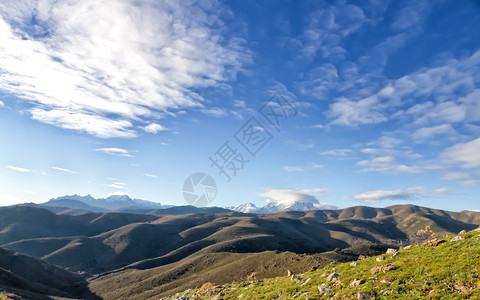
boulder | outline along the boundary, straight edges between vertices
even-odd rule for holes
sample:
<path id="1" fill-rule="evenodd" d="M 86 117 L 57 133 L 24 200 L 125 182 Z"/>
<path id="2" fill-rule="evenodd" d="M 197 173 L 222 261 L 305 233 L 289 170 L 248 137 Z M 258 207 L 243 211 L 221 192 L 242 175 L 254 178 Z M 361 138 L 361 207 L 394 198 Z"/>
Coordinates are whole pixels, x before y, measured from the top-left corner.
<path id="1" fill-rule="evenodd" d="M 363 279 L 354 279 L 350 284 L 350 286 L 354 287 L 358 287 L 361 284 L 365 283 L 365 280 Z"/>
<path id="2" fill-rule="evenodd" d="M 392 248 L 388 248 L 390 249 L 387 249 L 386 254 L 390 254 L 398 252 L 397 251 L 397 250 Z"/>
<path id="3" fill-rule="evenodd" d="M 438 246 L 438 245 L 446 242 L 446 241 L 442 239 L 438 240 L 437 239 L 435 240 L 428 241 L 423 244 L 426 247 L 434 247 Z"/>
<path id="4" fill-rule="evenodd" d="M 463 230 L 458 233 L 459 235 L 468 233 L 465 231 L 467 230 Z"/>
<path id="5" fill-rule="evenodd" d="M 325 286 L 319 286 L 318 289 L 320 293 L 326 292 L 331 290 L 331 289 Z"/>
<path id="6" fill-rule="evenodd" d="M 461 236 L 456 236 L 454 237 L 450 240 L 451 242 L 455 241 L 464 240 L 465 238 Z"/>
<path id="7" fill-rule="evenodd" d="M 385 257 L 381 256 L 379 257 L 377 257 L 376 260 L 378 262 L 384 261 L 385 259 Z"/>
<path id="8" fill-rule="evenodd" d="M 371 299 L 370 295 L 363 293 L 358 293 L 357 295 L 357 299 Z"/>
<path id="9" fill-rule="evenodd" d="M 328 274 L 327 281 L 332 281 L 336 280 L 337 277 L 341 276 L 341 274 L 335 272 L 331 273 L 329 276 Z"/>
<path id="10" fill-rule="evenodd" d="M 370 272 L 373 274 L 377 273 L 381 271 L 386 272 L 388 271 L 397 269 L 398 267 L 393 264 L 387 264 L 383 266 L 378 266 L 371 268 Z"/>

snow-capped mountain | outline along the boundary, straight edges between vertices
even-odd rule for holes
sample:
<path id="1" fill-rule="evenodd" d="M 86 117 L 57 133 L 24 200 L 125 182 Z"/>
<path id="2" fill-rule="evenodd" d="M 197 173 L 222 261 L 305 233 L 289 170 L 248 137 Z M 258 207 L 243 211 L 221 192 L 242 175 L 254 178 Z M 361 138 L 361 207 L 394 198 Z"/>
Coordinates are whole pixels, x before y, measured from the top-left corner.
<path id="1" fill-rule="evenodd" d="M 324 203 L 308 203 L 302 202 L 284 203 L 276 201 L 273 201 L 262 207 L 258 207 L 251 203 L 247 203 L 236 206 L 230 206 L 225 208 L 235 211 L 245 213 L 251 213 L 268 214 L 281 212 L 286 211 L 299 211 L 320 210 L 337 209 L 336 206 Z"/>
<path id="2" fill-rule="evenodd" d="M 51 207 L 56 206 L 68 207 L 80 209 L 84 209 L 94 211 L 109 211 L 125 209 L 162 209 L 171 207 L 171 205 L 163 205 L 159 203 L 138 199 L 133 199 L 126 195 L 113 195 L 106 198 L 95 198 L 90 195 L 83 196 L 77 195 L 68 195 L 50 199 L 47 203 L 40 204 L 42 205 Z"/>
<path id="3" fill-rule="evenodd" d="M 246 203 L 241 205 L 235 206 L 226 207 L 226 209 L 228 209 L 239 212 L 246 213 L 258 213 L 261 208 L 259 208 L 252 203 Z"/>

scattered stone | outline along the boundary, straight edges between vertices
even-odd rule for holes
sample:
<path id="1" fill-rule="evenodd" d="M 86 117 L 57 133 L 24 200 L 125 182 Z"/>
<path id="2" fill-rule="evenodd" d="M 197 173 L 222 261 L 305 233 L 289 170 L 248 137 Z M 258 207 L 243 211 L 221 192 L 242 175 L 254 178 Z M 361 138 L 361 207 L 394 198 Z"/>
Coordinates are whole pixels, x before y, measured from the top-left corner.
<path id="1" fill-rule="evenodd" d="M 365 283 L 365 280 L 363 279 L 354 279 L 350 284 L 350 286 L 354 287 L 358 287 L 361 284 Z"/>
<path id="2" fill-rule="evenodd" d="M 397 250 L 392 248 L 388 248 L 390 249 L 387 249 L 386 254 L 390 254 L 398 252 L 397 251 Z"/>
<path id="3" fill-rule="evenodd" d="M 211 298 L 211 300 L 219 300 L 221 296 L 222 298 L 223 294 L 224 293 L 220 293 L 216 295 Z"/>
<path id="4" fill-rule="evenodd" d="M 359 255 L 358 260 L 363 260 L 369 257 L 363 255 Z"/>
<path id="5" fill-rule="evenodd" d="M 412 246 L 413 245 L 408 245 L 404 247 L 403 246 L 403 250 L 407 250 L 411 248 Z"/>
<path id="6" fill-rule="evenodd" d="M 341 274 L 335 272 L 331 273 L 329 276 L 328 274 L 327 281 L 332 281 L 336 280 L 337 277 L 341 276 Z"/>
<path id="7" fill-rule="evenodd" d="M 475 231 L 480 231 L 480 227 L 479 227 L 475 229 L 473 230 Z"/>
<path id="8" fill-rule="evenodd" d="M 446 242 L 447 241 L 442 239 L 440 240 L 435 240 L 437 239 L 429 241 L 428 241 L 423 244 L 426 247 L 437 247 L 438 245 Z"/>
<path id="9" fill-rule="evenodd" d="M 351 261 L 350 266 L 354 267 L 357 266 L 357 262 L 352 262 Z"/>
<path id="10" fill-rule="evenodd" d="M 451 242 L 456 241 L 462 240 L 465 239 L 464 237 L 460 236 L 456 236 L 454 237 L 450 240 Z"/>
<path id="11" fill-rule="evenodd" d="M 371 299 L 370 295 L 363 293 L 358 293 L 357 295 L 357 299 Z"/>
<path id="12" fill-rule="evenodd" d="M 378 266 L 371 268 L 370 272 L 373 274 L 374 274 L 381 271 L 385 272 L 388 271 L 397 269 L 398 267 L 392 264 L 387 264 L 383 266 Z"/>
<path id="13" fill-rule="evenodd" d="M 385 257 L 381 256 L 379 257 L 377 257 L 376 260 L 378 262 L 384 261 L 385 259 Z"/>
<path id="14" fill-rule="evenodd" d="M 392 258 L 398 256 L 399 254 L 399 252 L 395 252 L 392 256 Z"/>
<path id="15" fill-rule="evenodd" d="M 320 293 L 326 292 L 331 290 L 331 289 L 325 286 L 319 286 L 318 289 Z"/>
<path id="16" fill-rule="evenodd" d="M 300 285 L 300 286 L 304 286 L 305 285 L 310 281 L 311 281 L 312 278 L 308 278 L 305 282 Z"/>
<path id="17" fill-rule="evenodd" d="M 289 277 L 294 274 L 289 270 L 287 270 L 287 276 Z"/>
<path id="18" fill-rule="evenodd" d="M 459 235 L 468 233 L 465 231 L 467 230 L 463 230 L 458 233 Z"/>

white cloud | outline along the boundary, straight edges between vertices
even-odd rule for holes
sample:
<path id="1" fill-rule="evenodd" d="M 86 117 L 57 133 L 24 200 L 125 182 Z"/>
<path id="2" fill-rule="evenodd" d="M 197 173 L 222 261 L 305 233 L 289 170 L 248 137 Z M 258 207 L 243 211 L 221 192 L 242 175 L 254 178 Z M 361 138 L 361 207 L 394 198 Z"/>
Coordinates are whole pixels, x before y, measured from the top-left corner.
<path id="1" fill-rule="evenodd" d="M 144 176 L 153 178 L 157 178 L 157 176 L 155 175 L 146 173 L 145 175 L 144 173 Z"/>
<path id="2" fill-rule="evenodd" d="M 20 167 L 12 166 L 6 166 L 6 168 L 16 171 L 26 173 L 35 172 L 29 169 Z"/>
<path id="3" fill-rule="evenodd" d="M 367 172 L 377 172 L 391 174 L 395 175 L 404 173 L 411 174 L 425 172 L 423 171 L 437 169 L 441 166 L 435 166 L 431 165 L 425 166 L 411 166 L 398 162 L 396 158 L 391 156 L 379 156 L 371 159 L 363 160 L 357 162 L 356 165 L 363 167 L 362 171 Z"/>
<path id="4" fill-rule="evenodd" d="M 107 184 L 105 185 L 111 188 L 118 189 L 125 189 L 125 186 L 124 185 L 116 184 Z"/>
<path id="5" fill-rule="evenodd" d="M 4 104 L 1 100 L 0 102 L 0 107 L 3 107 L 4 105 Z"/>
<path id="6" fill-rule="evenodd" d="M 29 101 L 33 106 L 30 112 L 36 120 L 64 128 L 80 131 L 103 138 L 116 137 L 136 137 L 136 121 L 144 121 L 153 116 L 159 116 L 167 110 L 189 107 L 202 107 L 203 98 L 194 91 L 203 88 L 222 85 L 225 81 L 233 80 L 244 64 L 250 61 L 250 53 L 243 45 L 245 41 L 239 38 L 225 39 L 226 28 L 217 14 L 228 14 L 225 7 L 218 3 L 186 1 L 147 1 L 139 2 L 132 0 L 98 2 L 94 0 L 74 1 L 26 1 L 0 4 L 0 89 Z"/>
<path id="7" fill-rule="evenodd" d="M 368 97 L 370 98 L 365 98 L 359 101 L 352 101 L 345 98 L 338 98 L 335 103 L 331 104 L 327 115 L 334 120 L 329 123 L 333 125 L 354 126 L 365 124 L 372 124 L 381 123 L 388 120 L 384 112 L 385 108 L 384 104 L 380 103 L 376 97 Z"/>
<path id="8" fill-rule="evenodd" d="M 259 196 L 267 198 L 267 202 L 281 207 L 291 207 L 294 205 L 311 204 L 314 208 L 321 209 L 335 209 L 336 207 L 332 205 L 325 203 L 320 203 L 316 196 L 321 196 L 327 189 L 318 189 L 298 191 L 290 190 L 272 189 L 264 193 L 259 194 Z M 311 194 L 317 194 L 315 196 Z"/>
<path id="9" fill-rule="evenodd" d="M 116 156 L 130 157 L 134 157 L 135 156 L 131 155 L 129 151 L 125 149 L 117 148 L 101 148 L 99 149 L 95 149 L 95 151 L 103 152 L 103 153 Z"/>
<path id="10" fill-rule="evenodd" d="M 315 124 L 317 125 L 313 125 L 312 128 L 319 129 L 323 129 L 324 127 L 324 125 L 320 124 Z"/>
<path id="11" fill-rule="evenodd" d="M 421 186 L 416 187 L 411 187 L 402 189 L 386 190 L 369 191 L 359 194 L 353 196 L 354 199 L 363 201 L 368 202 L 377 202 L 387 200 L 415 200 L 421 197 L 440 195 L 448 193 L 448 188 L 440 188 L 433 190 L 429 190 Z"/>
<path id="12" fill-rule="evenodd" d="M 77 172 L 67 169 L 58 167 L 52 167 L 52 169 L 53 169 L 64 172 L 73 174 L 77 174 Z"/>
<path id="13" fill-rule="evenodd" d="M 443 136 L 444 137 L 449 137 L 457 135 L 457 133 L 450 124 L 444 124 L 440 125 L 431 127 L 424 127 L 420 128 L 413 132 L 412 137 L 415 141 L 430 141 Z"/>
<path id="14" fill-rule="evenodd" d="M 460 143 L 453 146 L 445 150 L 441 155 L 441 156 L 445 158 L 451 162 L 459 164 L 463 168 L 476 168 L 480 167 L 480 138 L 476 139 L 466 143 Z"/>
<path id="15" fill-rule="evenodd" d="M 337 156 L 347 156 L 351 153 L 354 152 L 350 149 L 332 149 L 334 150 L 330 150 L 317 153 L 320 155 Z"/>
<path id="16" fill-rule="evenodd" d="M 466 173 L 458 172 L 449 172 L 451 173 L 446 173 L 443 177 L 442 175 L 442 179 L 447 180 L 465 180 L 470 178 L 470 175 Z"/>
<path id="17" fill-rule="evenodd" d="M 283 168 L 285 171 L 292 172 L 300 172 L 317 169 L 322 168 L 325 166 L 318 164 L 314 163 L 310 163 L 306 165 L 294 166 L 288 166 L 290 165 L 283 166 Z"/>
<path id="18" fill-rule="evenodd" d="M 158 132 L 167 130 L 169 129 L 159 124 L 153 123 L 151 123 L 143 128 L 146 132 L 154 134 L 158 133 Z"/>
<path id="19" fill-rule="evenodd" d="M 247 108 L 247 107 L 245 103 L 245 101 L 239 100 L 234 100 L 233 102 L 233 106 L 237 108 Z"/>
<path id="20" fill-rule="evenodd" d="M 226 109 L 222 108 L 214 107 L 215 108 L 205 109 L 200 110 L 205 114 L 212 117 L 219 117 L 219 118 L 228 116 L 228 112 Z"/>

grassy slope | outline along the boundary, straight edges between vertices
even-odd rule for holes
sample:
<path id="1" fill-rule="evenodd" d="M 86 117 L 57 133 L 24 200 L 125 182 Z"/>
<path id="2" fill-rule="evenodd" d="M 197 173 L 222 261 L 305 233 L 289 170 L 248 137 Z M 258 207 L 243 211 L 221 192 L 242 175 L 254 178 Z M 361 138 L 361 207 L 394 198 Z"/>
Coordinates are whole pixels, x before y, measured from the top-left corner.
<path id="1" fill-rule="evenodd" d="M 304 255 L 287 252 L 270 251 L 258 253 L 197 253 L 177 262 L 158 267 L 143 270 L 129 269 L 102 276 L 91 280 L 90 287 L 92 291 L 107 299 L 119 299 L 123 297 L 129 297 L 129 299 L 143 299 L 155 296 L 165 296 L 176 292 L 183 291 L 193 286 L 201 286 L 205 281 L 221 284 L 244 280 L 253 272 L 257 272 L 257 278 L 270 278 L 283 275 L 288 270 L 298 273 L 323 267 L 333 261 L 350 261 L 355 259 L 360 255 L 373 255 L 385 252 L 388 247 L 380 245 L 362 245 L 340 250 L 312 255 Z"/>
<path id="2" fill-rule="evenodd" d="M 258 281 L 249 281 L 236 284 L 230 284 L 219 286 L 210 286 L 206 283 L 203 289 L 196 289 L 185 294 L 191 299 L 208 299 L 220 294 L 217 299 L 293 299 L 329 299 L 357 299 L 358 292 L 369 295 L 373 299 L 480 299 L 480 230 L 475 230 L 462 235 L 466 239 L 458 241 L 449 241 L 453 236 L 446 238 L 447 242 L 434 247 L 426 247 L 422 245 L 415 246 L 407 250 L 403 250 L 395 257 L 391 254 L 383 254 L 386 260 L 379 262 L 373 257 L 360 261 L 354 267 L 348 263 L 332 263 L 321 269 L 299 275 L 303 278 L 297 282 L 287 277 L 280 277 Z M 372 267 L 385 265 L 392 262 L 399 269 L 373 274 L 370 271 Z M 333 272 L 341 273 L 337 281 L 327 282 L 327 276 Z M 357 287 L 349 286 L 353 279 L 364 279 L 366 282 Z M 326 286 L 332 290 L 323 293 L 319 292 L 318 286 Z M 304 286 L 300 285 L 310 279 Z"/>

